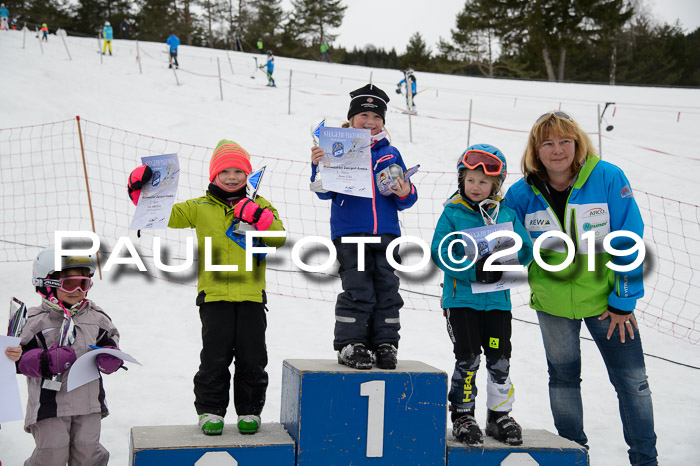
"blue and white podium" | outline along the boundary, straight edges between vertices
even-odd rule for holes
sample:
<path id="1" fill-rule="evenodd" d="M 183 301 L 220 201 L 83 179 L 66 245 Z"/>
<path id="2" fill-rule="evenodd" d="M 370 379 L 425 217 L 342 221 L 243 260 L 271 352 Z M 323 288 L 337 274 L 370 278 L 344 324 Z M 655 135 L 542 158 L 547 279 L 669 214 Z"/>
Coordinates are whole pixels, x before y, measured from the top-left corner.
<path id="1" fill-rule="evenodd" d="M 130 450 L 131 466 L 207 466 L 211 465 L 224 466 L 293 466 L 295 462 L 294 442 L 282 426 L 277 423 L 263 423 L 256 435 L 241 435 L 235 424 L 227 426 L 221 436 L 205 436 L 196 424 L 181 426 L 162 426 L 132 427 L 130 438 Z"/>
<path id="2" fill-rule="evenodd" d="M 451 432 L 447 432 L 447 466 L 465 465 L 474 466 L 584 466 L 588 466 L 588 457 L 586 449 L 574 442 L 558 436 L 545 430 L 523 429 L 523 444 L 519 446 L 510 446 L 484 435 L 484 446 L 476 448 L 471 448 L 462 443 L 455 440 Z"/>
<path id="3" fill-rule="evenodd" d="M 400 361 L 396 370 L 356 370 L 339 364 L 334 360 L 285 360 L 283 364 L 281 414 L 279 419 L 296 443 L 296 465 L 360 464 L 389 465 L 403 464 L 444 465 L 446 460 L 446 412 L 447 376 L 443 371 L 417 361 Z"/>

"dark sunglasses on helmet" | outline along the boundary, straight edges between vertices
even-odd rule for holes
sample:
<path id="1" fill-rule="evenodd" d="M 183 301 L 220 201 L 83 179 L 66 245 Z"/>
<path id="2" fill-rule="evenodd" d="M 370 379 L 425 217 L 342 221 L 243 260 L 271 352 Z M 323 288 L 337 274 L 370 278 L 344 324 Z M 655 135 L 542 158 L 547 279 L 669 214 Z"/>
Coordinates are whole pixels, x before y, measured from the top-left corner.
<path id="1" fill-rule="evenodd" d="M 540 116 L 537 120 L 538 122 L 552 115 L 566 120 L 573 123 L 574 122 L 573 118 L 566 113 L 561 111 L 556 111 L 552 112 L 548 112 Z"/>
<path id="2" fill-rule="evenodd" d="M 501 175 L 503 167 L 503 162 L 495 155 L 485 151 L 477 150 L 468 150 L 463 154 L 461 162 L 467 168 L 473 170 L 481 166 L 485 175 L 493 176 L 497 176 Z"/>

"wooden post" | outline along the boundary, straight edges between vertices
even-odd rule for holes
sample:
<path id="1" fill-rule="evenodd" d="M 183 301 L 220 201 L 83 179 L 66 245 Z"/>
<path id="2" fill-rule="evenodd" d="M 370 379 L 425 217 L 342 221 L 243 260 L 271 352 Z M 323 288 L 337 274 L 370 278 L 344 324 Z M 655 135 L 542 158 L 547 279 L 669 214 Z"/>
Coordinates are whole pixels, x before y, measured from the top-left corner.
<path id="1" fill-rule="evenodd" d="M 65 39 L 65 35 L 67 34 L 65 30 L 61 29 L 60 31 L 62 32 L 60 35 L 61 38 L 64 46 L 69 57 L 69 60 L 72 61 L 72 58 L 66 43 Z"/>
<path id="2" fill-rule="evenodd" d="M 470 99 L 469 104 L 469 111 L 468 124 L 468 128 L 467 147 L 471 146 L 470 145 L 471 123 L 472 123 L 472 99 Z"/>
<path id="3" fill-rule="evenodd" d="M 602 160 L 603 155 L 602 150 L 602 142 L 601 121 L 602 119 L 600 105 L 598 103 L 597 108 L 598 133 L 599 155 Z"/>
<path id="4" fill-rule="evenodd" d="M 288 115 L 291 115 L 291 100 L 292 80 L 292 71 L 290 68 L 289 75 L 289 80 L 288 99 Z"/>
<path id="5" fill-rule="evenodd" d="M 89 186 L 89 182 L 86 163 L 84 147 L 83 142 L 81 129 L 80 120 L 79 116 L 76 116 L 76 120 L 78 129 L 78 133 L 82 158 L 86 188 L 92 228 L 93 233 L 97 234 L 96 233 L 93 210 L 91 200 L 91 194 Z M 99 278 L 102 279 L 101 268 L 99 254 L 99 249 L 96 254 L 97 264 L 99 274 Z"/>
<path id="6" fill-rule="evenodd" d="M 222 102 L 223 100 L 223 93 L 222 82 L 220 66 L 220 61 L 218 56 L 217 58 L 217 63 L 218 75 L 220 91 L 220 96 Z"/>
<path id="7" fill-rule="evenodd" d="M 136 40 L 136 48 L 137 54 L 136 58 L 139 68 L 140 74 L 142 74 L 142 69 L 140 53 L 138 40 L 137 42 Z"/>

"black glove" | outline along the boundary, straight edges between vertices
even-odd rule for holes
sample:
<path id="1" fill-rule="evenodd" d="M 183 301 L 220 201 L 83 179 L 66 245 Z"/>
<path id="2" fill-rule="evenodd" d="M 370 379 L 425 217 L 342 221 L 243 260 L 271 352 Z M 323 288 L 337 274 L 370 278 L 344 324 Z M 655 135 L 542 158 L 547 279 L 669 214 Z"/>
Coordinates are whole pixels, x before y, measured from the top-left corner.
<path id="1" fill-rule="evenodd" d="M 484 271 L 484 265 L 487 259 L 491 254 L 485 256 L 478 260 L 475 264 L 476 281 L 485 284 L 491 284 L 496 282 L 502 278 L 503 272 L 501 271 Z M 501 263 L 495 260 L 490 266 L 497 265 L 501 265 Z"/>
<path id="2" fill-rule="evenodd" d="M 397 89 L 395 89 L 395 91 L 397 94 L 401 94 L 401 91 L 400 87 L 397 87 Z"/>

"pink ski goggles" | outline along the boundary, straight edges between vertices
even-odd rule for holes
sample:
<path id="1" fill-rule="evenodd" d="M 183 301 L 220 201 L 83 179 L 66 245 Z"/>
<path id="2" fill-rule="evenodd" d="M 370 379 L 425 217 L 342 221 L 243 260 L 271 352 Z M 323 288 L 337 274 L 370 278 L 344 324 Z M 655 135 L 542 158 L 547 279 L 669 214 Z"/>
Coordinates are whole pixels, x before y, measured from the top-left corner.
<path id="1" fill-rule="evenodd" d="M 90 277 L 78 276 L 72 276 L 59 279 L 48 279 L 44 280 L 44 286 L 56 288 L 68 293 L 78 290 L 85 293 L 92 287 L 92 280 Z"/>

